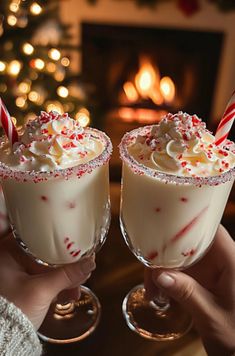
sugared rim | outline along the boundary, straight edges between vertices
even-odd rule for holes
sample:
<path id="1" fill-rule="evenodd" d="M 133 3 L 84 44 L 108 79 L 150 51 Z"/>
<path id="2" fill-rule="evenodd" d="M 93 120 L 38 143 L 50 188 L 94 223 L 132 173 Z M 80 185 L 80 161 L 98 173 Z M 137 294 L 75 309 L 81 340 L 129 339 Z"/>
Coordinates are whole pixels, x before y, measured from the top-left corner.
<path id="1" fill-rule="evenodd" d="M 142 175 L 146 175 L 151 177 L 165 182 L 166 183 L 184 184 L 200 186 L 203 185 L 215 186 L 220 184 L 225 183 L 235 178 L 235 167 L 219 175 L 208 177 L 199 177 L 201 176 L 193 177 L 185 177 L 167 173 L 155 170 L 144 165 L 138 162 L 130 155 L 128 151 L 128 147 L 139 134 L 147 134 L 151 129 L 155 125 L 149 125 L 147 126 L 143 126 L 126 133 L 123 137 L 119 146 L 120 156 L 122 160 L 128 165 L 135 174 Z"/>
<path id="2" fill-rule="evenodd" d="M 104 145 L 104 149 L 101 154 L 86 163 L 80 164 L 73 167 L 63 169 L 59 169 L 47 172 L 39 171 L 21 171 L 13 169 L 0 161 L 0 179 L 14 179 L 17 181 L 24 182 L 31 181 L 37 183 L 49 180 L 53 178 L 62 178 L 67 180 L 72 177 L 77 176 L 77 178 L 81 178 L 85 173 L 91 173 L 94 169 L 103 165 L 107 163 L 111 157 L 112 151 L 112 144 L 110 138 L 103 132 L 99 130 L 90 127 L 88 128 L 84 128 L 86 132 L 90 133 L 92 137 L 99 139 Z M 5 141 L 5 137 L 0 137 L 0 146 Z"/>

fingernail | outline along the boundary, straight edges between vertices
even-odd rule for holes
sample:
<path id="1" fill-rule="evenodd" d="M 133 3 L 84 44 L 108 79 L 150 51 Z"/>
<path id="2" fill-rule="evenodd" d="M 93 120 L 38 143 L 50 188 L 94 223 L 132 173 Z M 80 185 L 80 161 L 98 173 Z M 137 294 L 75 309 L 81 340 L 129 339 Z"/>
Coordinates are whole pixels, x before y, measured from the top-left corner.
<path id="1" fill-rule="evenodd" d="M 156 283 L 160 286 L 164 288 L 168 288 L 172 286 L 175 282 L 175 280 L 172 276 L 165 272 L 161 273 L 156 279 L 156 277 L 154 278 Z"/>

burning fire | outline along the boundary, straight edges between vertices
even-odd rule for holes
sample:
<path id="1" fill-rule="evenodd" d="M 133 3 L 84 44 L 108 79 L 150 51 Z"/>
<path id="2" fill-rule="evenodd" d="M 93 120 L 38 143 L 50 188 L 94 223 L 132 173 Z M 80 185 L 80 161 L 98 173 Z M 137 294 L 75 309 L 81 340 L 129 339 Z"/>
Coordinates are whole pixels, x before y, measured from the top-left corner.
<path id="1" fill-rule="evenodd" d="M 123 89 L 125 94 L 128 101 L 132 103 L 136 103 L 140 99 L 150 99 L 157 105 L 168 104 L 172 103 L 175 97 L 175 87 L 174 83 L 170 77 L 166 76 L 161 78 L 158 68 L 154 68 L 148 59 L 140 59 L 140 66 L 139 70 L 134 79 L 134 83 L 129 81 L 124 84 Z"/>

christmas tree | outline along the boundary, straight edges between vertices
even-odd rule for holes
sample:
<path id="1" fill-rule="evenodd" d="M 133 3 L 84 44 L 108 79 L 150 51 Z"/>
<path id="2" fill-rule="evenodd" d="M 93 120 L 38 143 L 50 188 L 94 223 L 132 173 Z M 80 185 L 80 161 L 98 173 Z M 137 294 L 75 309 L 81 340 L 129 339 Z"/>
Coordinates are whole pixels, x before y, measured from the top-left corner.
<path id="1" fill-rule="evenodd" d="M 35 117 L 42 110 L 48 111 L 55 110 L 62 113 L 67 111 L 70 116 L 79 120 L 81 125 L 86 126 L 89 122 L 89 111 L 84 107 L 85 103 L 85 97 L 84 92 L 79 84 L 79 76 L 75 76 L 71 74 L 70 65 L 70 60 L 66 53 L 73 48 L 68 45 L 70 38 L 68 25 L 63 25 L 59 17 L 59 5 L 57 0 L 39 0 L 35 1 L 13 0 L 0 0 L 0 94 L 8 109 L 13 118 L 16 118 L 18 126 Z"/>

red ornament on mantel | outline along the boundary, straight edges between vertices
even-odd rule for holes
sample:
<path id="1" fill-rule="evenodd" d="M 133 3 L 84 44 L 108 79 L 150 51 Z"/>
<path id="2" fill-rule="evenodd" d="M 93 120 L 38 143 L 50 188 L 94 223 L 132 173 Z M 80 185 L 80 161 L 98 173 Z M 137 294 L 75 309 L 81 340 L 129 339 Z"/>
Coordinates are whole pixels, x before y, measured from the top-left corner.
<path id="1" fill-rule="evenodd" d="M 194 14 L 195 12 L 199 11 L 200 7 L 199 2 L 198 0 L 178 0 L 177 3 L 177 4 L 180 9 L 185 15 L 190 16 Z"/>

